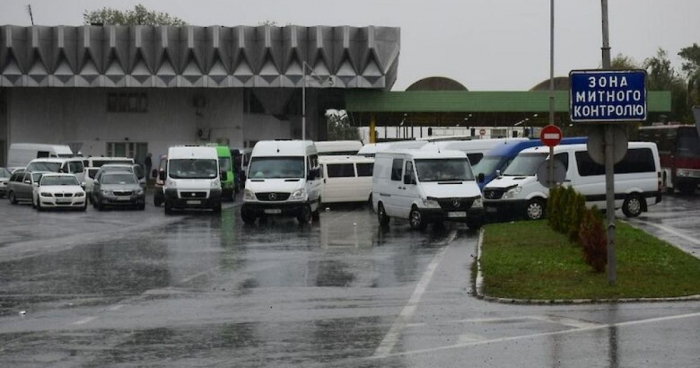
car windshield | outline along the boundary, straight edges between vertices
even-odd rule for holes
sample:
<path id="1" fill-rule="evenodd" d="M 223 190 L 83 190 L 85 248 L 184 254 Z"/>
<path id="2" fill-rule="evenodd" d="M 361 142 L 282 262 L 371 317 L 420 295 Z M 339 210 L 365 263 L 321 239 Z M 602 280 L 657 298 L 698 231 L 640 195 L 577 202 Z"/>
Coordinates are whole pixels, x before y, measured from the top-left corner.
<path id="1" fill-rule="evenodd" d="M 0 178 L 9 178 L 11 175 L 10 171 L 5 168 L 0 168 Z"/>
<path id="2" fill-rule="evenodd" d="M 77 179 L 73 176 L 44 176 L 41 181 L 41 186 L 75 186 L 79 185 Z"/>
<path id="3" fill-rule="evenodd" d="M 27 171 L 38 171 L 55 172 L 59 172 L 59 171 L 61 167 L 61 163 L 59 162 L 33 162 L 33 163 L 28 164 Z"/>
<path id="4" fill-rule="evenodd" d="M 109 174 L 102 176 L 101 183 L 104 184 L 136 184 L 136 179 L 133 174 L 127 173 L 112 173 L 114 174 Z"/>
<path id="5" fill-rule="evenodd" d="M 547 153 L 526 153 L 524 154 L 519 154 L 508 166 L 503 175 L 506 176 L 531 176 L 535 175 L 539 167 L 546 159 L 548 155 Z"/>
<path id="6" fill-rule="evenodd" d="M 418 179 L 421 182 L 452 181 L 467 181 L 474 180 L 474 176 L 471 169 L 468 159 L 464 158 L 440 159 L 416 159 L 415 163 Z"/>
<path id="7" fill-rule="evenodd" d="M 218 175 L 217 164 L 217 160 L 213 159 L 171 159 L 169 162 L 169 177 L 176 179 L 215 179 Z"/>
<path id="8" fill-rule="evenodd" d="M 249 178 L 254 179 L 288 178 L 298 178 L 300 179 L 305 177 L 304 157 L 255 157 L 251 159 L 249 174 Z"/>
<path id="9" fill-rule="evenodd" d="M 226 172 L 230 171 L 232 167 L 231 164 L 231 158 L 229 157 L 221 157 L 219 158 L 220 170 L 222 171 L 226 171 Z"/>
<path id="10" fill-rule="evenodd" d="M 101 169 L 104 173 L 109 172 L 133 172 L 133 167 L 131 166 L 103 166 Z"/>
<path id="11" fill-rule="evenodd" d="M 495 172 L 500 166 L 500 165 L 503 160 L 503 156 L 484 156 L 479 162 L 479 163 L 473 166 L 473 172 L 477 175 L 482 173 L 486 176 L 488 176 Z"/>

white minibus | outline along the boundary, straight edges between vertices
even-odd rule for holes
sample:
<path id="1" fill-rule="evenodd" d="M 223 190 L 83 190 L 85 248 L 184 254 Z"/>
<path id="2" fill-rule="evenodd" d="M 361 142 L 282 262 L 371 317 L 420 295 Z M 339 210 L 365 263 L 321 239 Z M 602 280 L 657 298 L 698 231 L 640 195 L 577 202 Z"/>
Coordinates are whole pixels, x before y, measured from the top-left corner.
<path id="1" fill-rule="evenodd" d="M 490 182 L 484 189 L 483 194 L 487 213 L 502 214 L 521 214 L 532 220 L 543 218 L 545 214 L 548 189 L 538 182 L 536 173 L 540 166 L 549 158 L 549 147 L 540 146 L 521 151 L 508 166 L 501 176 Z M 615 207 L 620 208 L 627 217 L 637 217 L 649 207 L 661 201 L 661 171 L 658 151 L 655 143 L 645 142 L 630 142 L 625 157 L 615 165 Z M 566 172 L 564 186 L 571 186 L 586 197 L 587 206 L 595 205 L 602 209 L 605 207 L 605 195 L 606 191 L 604 166 L 593 161 L 588 153 L 586 144 L 558 145 L 554 149 L 554 159 L 560 161 Z"/>
<path id="2" fill-rule="evenodd" d="M 359 150 L 363 147 L 362 142 L 358 141 L 348 140 L 343 140 L 341 141 L 319 141 L 315 142 L 315 144 L 317 151 L 320 156 L 325 155 L 357 155 Z"/>
<path id="3" fill-rule="evenodd" d="M 159 177 L 164 183 L 163 190 L 164 194 L 165 214 L 171 214 L 174 209 L 195 208 L 210 208 L 216 213 L 221 212 L 221 197 L 222 193 L 221 180 L 225 180 L 226 172 L 220 173 L 217 151 L 215 147 L 190 146 L 176 146 L 168 149 L 166 170 L 159 173 Z"/>
<path id="4" fill-rule="evenodd" d="M 320 169 L 323 182 L 321 201 L 325 203 L 358 202 L 371 202 L 373 165 L 374 159 L 361 156 L 319 156 Z"/>
<path id="5" fill-rule="evenodd" d="M 465 152 L 444 150 L 437 152 L 417 150 L 378 151 L 374 163 L 372 203 L 380 224 L 384 226 L 389 224 L 390 218 L 406 219 L 413 229 L 425 229 L 429 223 L 440 223 L 444 221 L 456 221 L 465 222 L 469 228 L 477 229 L 483 224 L 484 214 L 481 192 L 478 186 Z"/>

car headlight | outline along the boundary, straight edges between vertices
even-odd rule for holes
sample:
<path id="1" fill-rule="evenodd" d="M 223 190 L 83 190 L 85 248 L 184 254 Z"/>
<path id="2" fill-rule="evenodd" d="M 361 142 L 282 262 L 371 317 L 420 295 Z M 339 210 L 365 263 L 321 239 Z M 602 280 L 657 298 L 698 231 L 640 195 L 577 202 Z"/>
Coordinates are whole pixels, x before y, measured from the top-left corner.
<path id="1" fill-rule="evenodd" d="M 690 174 L 689 170 L 678 169 L 676 172 L 676 174 L 677 176 L 686 177 L 690 176 Z"/>
<path id="2" fill-rule="evenodd" d="M 244 200 L 257 200 L 253 191 L 249 189 L 245 189 L 244 192 Z"/>
<path id="3" fill-rule="evenodd" d="M 475 208 L 483 207 L 483 201 L 482 197 L 479 197 L 475 199 L 472 205 L 472 207 L 477 207 Z"/>
<path id="4" fill-rule="evenodd" d="M 75 194 L 75 197 L 82 197 L 86 194 L 83 192 L 79 192 Z"/>
<path id="5" fill-rule="evenodd" d="M 423 199 L 423 203 L 424 207 L 429 208 L 440 208 L 440 205 L 438 201 L 433 198 L 429 198 L 424 200 Z"/>
<path id="6" fill-rule="evenodd" d="M 506 192 L 503 197 L 504 198 L 514 198 L 522 191 L 522 187 L 518 185 L 506 191 Z"/>
<path id="7" fill-rule="evenodd" d="M 221 187 L 221 182 L 217 179 L 211 181 L 210 186 L 213 189 L 220 189 Z"/>
<path id="8" fill-rule="evenodd" d="M 52 197 L 52 194 L 50 193 L 43 192 L 39 194 L 43 197 Z"/>
<path id="9" fill-rule="evenodd" d="M 137 189 L 135 192 L 136 195 L 143 195 L 144 192 L 143 189 Z"/>
<path id="10" fill-rule="evenodd" d="M 112 191 L 108 190 L 103 190 L 101 191 L 103 195 L 112 195 Z"/>
<path id="11" fill-rule="evenodd" d="M 292 194 L 290 197 L 291 200 L 302 200 L 306 199 L 306 190 L 304 189 L 300 189 L 296 191 L 292 193 Z"/>

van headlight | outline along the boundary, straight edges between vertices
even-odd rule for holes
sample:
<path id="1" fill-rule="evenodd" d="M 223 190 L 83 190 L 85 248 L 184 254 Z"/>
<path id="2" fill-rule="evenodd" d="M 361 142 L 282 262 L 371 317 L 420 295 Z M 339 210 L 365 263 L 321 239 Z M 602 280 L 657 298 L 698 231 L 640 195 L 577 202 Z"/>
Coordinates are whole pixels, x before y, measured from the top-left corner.
<path id="1" fill-rule="evenodd" d="M 483 207 L 483 201 L 482 197 L 479 197 L 475 199 L 472 205 L 472 207 L 474 207 L 478 208 Z"/>
<path id="2" fill-rule="evenodd" d="M 247 201 L 256 200 L 256 197 L 253 191 L 249 189 L 245 189 L 244 192 L 244 200 L 249 200 Z"/>
<path id="3" fill-rule="evenodd" d="M 503 197 L 505 199 L 515 198 L 522 190 L 522 188 L 519 184 L 518 186 L 512 187 L 511 189 L 507 190 Z"/>
<path id="4" fill-rule="evenodd" d="M 169 179 L 167 179 L 165 183 L 165 186 L 168 188 L 176 188 L 176 181 Z"/>
<path id="5" fill-rule="evenodd" d="M 435 198 L 429 197 L 427 199 L 423 200 L 423 206 L 427 208 L 440 208 L 440 204 L 439 203 Z"/>
<path id="6" fill-rule="evenodd" d="M 213 179 L 210 184 L 210 188 L 215 189 L 220 189 L 221 187 L 221 182 L 217 179 Z"/>
<path id="7" fill-rule="evenodd" d="M 304 189 L 299 189 L 291 194 L 290 199 L 293 200 L 305 200 L 306 198 L 306 190 Z"/>

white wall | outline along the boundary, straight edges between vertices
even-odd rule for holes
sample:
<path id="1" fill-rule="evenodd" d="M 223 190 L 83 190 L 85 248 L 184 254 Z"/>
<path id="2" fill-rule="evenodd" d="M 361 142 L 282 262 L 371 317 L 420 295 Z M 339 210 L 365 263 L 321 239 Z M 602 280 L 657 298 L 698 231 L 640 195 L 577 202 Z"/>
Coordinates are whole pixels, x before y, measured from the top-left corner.
<path id="1" fill-rule="evenodd" d="M 143 142 L 148 143 L 148 150 L 156 157 L 167 152 L 168 146 L 198 142 L 197 132 L 200 128 L 212 142 L 219 138 L 228 139 L 230 147 L 243 147 L 243 141 L 279 138 L 290 138 L 290 122 L 280 121 L 272 116 L 257 114 L 245 114 L 243 107 L 243 89 L 95 89 L 63 88 L 59 89 L 41 88 L 13 88 L 9 100 L 10 141 L 18 143 L 82 143 L 81 152 L 85 155 L 99 156 L 106 155 L 107 142 Z M 148 96 L 148 113 L 127 113 L 107 112 L 107 94 L 111 92 L 146 92 Z M 193 103 L 196 95 L 204 97 L 205 107 L 196 108 Z"/>

